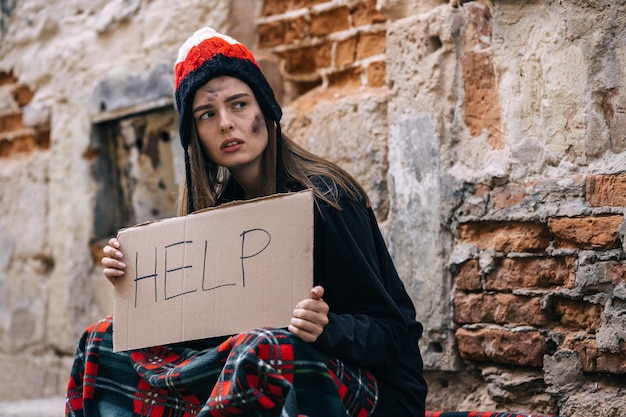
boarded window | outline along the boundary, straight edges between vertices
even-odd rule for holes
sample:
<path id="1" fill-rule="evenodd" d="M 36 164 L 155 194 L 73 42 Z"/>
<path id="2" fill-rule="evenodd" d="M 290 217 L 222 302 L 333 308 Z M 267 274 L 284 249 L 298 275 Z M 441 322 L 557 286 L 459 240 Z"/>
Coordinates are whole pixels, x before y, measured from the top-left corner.
<path id="1" fill-rule="evenodd" d="M 93 164 L 94 176 L 97 186 L 94 223 L 94 241 L 115 235 L 120 228 L 155 219 L 174 216 L 179 183 L 183 168 L 183 155 L 177 132 L 177 115 L 172 105 L 158 109 L 102 122 L 95 124 L 92 136 L 92 150 L 96 156 Z"/>

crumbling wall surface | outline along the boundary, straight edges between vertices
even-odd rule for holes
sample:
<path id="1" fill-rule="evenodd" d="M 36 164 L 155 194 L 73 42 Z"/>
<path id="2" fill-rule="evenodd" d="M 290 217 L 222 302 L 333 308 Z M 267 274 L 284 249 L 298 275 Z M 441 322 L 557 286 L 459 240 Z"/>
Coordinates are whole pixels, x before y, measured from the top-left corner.
<path id="1" fill-rule="evenodd" d="M 538 2 L 486 1 L 482 2 L 453 2 L 393 20 L 388 27 L 387 68 L 389 91 L 389 122 L 390 246 L 418 306 L 418 316 L 427 324 L 423 347 L 430 384 L 429 407 L 450 409 L 487 408 L 556 413 L 573 416 L 625 414 L 626 321 L 624 235 L 624 193 L 623 105 L 626 2 Z"/>
<path id="2" fill-rule="evenodd" d="M 46 115 L 29 107 L 33 97 L 33 91 L 8 73 L 0 73 L 0 212 L 0 336 L 0 362 L 6 379 L 2 386 L 2 395 L 18 397 L 27 386 L 44 396 L 56 395 L 55 390 L 67 367 L 61 356 L 57 355 L 46 346 L 46 330 L 42 324 L 50 307 L 48 298 L 44 296 L 51 290 L 51 277 L 55 264 L 48 241 L 50 231 L 46 220 L 49 209 L 50 151 L 49 124 Z M 36 369 L 40 371 L 26 376 L 23 369 Z M 11 381 L 19 381 L 25 385 L 15 387 Z"/>
<path id="3" fill-rule="evenodd" d="M 112 111 L 159 97 L 150 97 L 150 91 L 164 92 L 160 79 L 171 80 L 171 72 L 178 47 L 193 29 L 210 24 L 223 31 L 228 29 L 229 1 L 208 1 L 61 1 L 27 0 L 2 3 L 0 23 L 0 235 L 0 366 L 4 371 L 0 400 L 17 400 L 63 395 L 73 352 L 81 332 L 88 324 L 112 311 L 111 286 L 102 278 L 101 269 L 89 250 L 93 238 L 95 183 L 94 161 L 99 151 L 91 147 L 92 119 L 104 111 Z M 147 88 L 124 92 L 130 80 Z M 113 93 L 102 93 L 102 85 L 111 86 Z M 171 84 L 163 94 L 171 98 Z"/>

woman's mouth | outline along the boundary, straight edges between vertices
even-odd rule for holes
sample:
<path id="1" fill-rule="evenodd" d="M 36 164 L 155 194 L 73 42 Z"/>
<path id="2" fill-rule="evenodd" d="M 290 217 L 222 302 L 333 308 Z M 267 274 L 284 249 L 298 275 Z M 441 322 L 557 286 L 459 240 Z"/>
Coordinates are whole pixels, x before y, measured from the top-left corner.
<path id="1" fill-rule="evenodd" d="M 226 142 L 225 140 L 221 146 L 221 150 L 225 152 L 233 152 L 237 150 L 242 146 L 243 146 L 243 142 L 239 140 L 227 140 Z"/>

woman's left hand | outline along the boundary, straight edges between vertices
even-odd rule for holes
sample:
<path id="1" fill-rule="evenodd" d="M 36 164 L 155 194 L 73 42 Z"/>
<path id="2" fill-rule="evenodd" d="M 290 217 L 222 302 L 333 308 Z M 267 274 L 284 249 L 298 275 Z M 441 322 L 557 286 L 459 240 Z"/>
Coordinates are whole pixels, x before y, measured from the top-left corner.
<path id="1" fill-rule="evenodd" d="M 324 328 L 328 324 L 328 320 L 329 305 L 322 299 L 325 289 L 321 286 L 317 286 L 311 289 L 311 297 L 307 299 L 303 300 L 298 303 L 293 311 L 292 316 L 288 330 L 293 334 L 299 337 L 304 341 L 310 343 L 315 342 L 322 333 Z"/>

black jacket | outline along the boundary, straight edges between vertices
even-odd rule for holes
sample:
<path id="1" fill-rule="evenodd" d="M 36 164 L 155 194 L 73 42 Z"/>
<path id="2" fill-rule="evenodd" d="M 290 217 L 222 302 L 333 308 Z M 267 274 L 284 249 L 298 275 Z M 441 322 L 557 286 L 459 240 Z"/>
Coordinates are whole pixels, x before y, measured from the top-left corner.
<path id="1" fill-rule="evenodd" d="M 378 226 L 374 213 L 363 201 L 354 199 L 345 192 L 339 191 L 339 204 L 343 210 L 339 211 L 319 201 L 315 216 L 314 247 L 314 283 L 325 288 L 324 299 L 330 308 L 329 323 L 313 346 L 329 355 L 370 370 L 377 378 L 387 395 L 392 395 L 405 407 L 411 416 L 420 416 L 424 413 L 427 388 L 423 376 L 423 365 L 418 343 L 423 327 L 415 318 L 415 308 L 399 277 Z"/>

